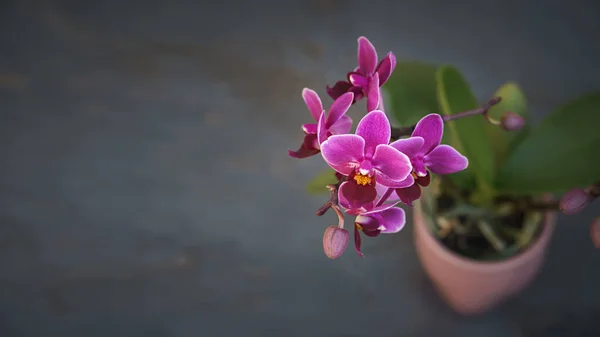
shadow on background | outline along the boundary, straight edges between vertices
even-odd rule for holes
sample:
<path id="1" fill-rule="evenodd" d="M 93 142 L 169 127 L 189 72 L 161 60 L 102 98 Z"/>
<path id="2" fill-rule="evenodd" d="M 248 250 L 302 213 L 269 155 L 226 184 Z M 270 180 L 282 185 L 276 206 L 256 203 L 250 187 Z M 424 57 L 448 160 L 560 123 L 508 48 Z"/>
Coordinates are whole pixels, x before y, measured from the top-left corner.
<path id="1" fill-rule="evenodd" d="M 505 81 L 516 80 L 527 93 L 536 121 L 563 100 L 600 87 L 599 4 L 593 1 L 364 1 L 318 0 L 265 2 L 137 1 L 13 1 L 0 4 L 0 158 L 0 336 L 332 336 L 592 336 L 600 330 L 599 254 L 588 239 L 587 225 L 597 210 L 590 209 L 578 216 L 561 217 L 545 269 L 534 285 L 518 298 L 487 315 L 469 319 L 456 316 L 438 299 L 415 258 L 410 225 L 398 234 L 364 242 L 365 259 L 358 258 L 351 249 L 339 260 L 329 261 L 322 252 L 321 239 L 324 227 L 336 221 L 332 214 L 317 219 L 313 213 L 326 198 L 306 195 L 303 184 L 325 164 L 315 158 L 297 161 L 287 157 L 286 150 L 298 146 L 302 136 L 298 126 L 309 118 L 299 92 L 306 86 L 321 93 L 355 65 L 356 37 L 367 35 L 381 52 L 393 50 L 399 58 L 454 64 L 461 69 L 482 101 Z"/>

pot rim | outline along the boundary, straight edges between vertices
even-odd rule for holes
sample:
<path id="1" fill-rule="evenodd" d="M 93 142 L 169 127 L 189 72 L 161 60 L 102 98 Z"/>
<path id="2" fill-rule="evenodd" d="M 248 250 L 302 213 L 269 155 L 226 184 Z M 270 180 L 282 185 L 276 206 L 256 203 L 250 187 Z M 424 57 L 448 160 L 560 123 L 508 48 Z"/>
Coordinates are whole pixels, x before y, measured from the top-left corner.
<path id="1" fill-rule="evenodd" d="M 417 228 L 415 228 L 415 233 L 418 231 L 424 231 L 425 243 L 429 249 L 434 250 L 434 253 L 449 263 L 459 266 L 466 269 L 473 269 L 494 271 L 509 270 L 513 269 L 528 262 L 542 251 L 551 237 L 556 219 L 556 212 L 549 211 L 544 213 L 543 228 L 541 232 L 533 244 L 529 245 L 526 249 L 518 254 L 503 260 L 495 261 L 482 261 L 470 258 L 460 255 L 443 245 L 431 232 L 429 228 L 425 223 L 424 214 L 422 210 L 420 202 L 417 202 L 414 208 L 413 215 L 413 222 Z"/>

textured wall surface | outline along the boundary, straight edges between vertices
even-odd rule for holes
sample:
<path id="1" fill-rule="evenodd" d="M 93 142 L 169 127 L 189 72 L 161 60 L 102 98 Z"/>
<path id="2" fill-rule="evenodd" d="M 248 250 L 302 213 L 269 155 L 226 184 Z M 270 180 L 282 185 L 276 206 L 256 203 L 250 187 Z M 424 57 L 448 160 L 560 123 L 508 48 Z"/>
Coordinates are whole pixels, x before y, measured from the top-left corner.
<path id="1" fill-rule="evenodd" d="M 259 1 L 70 1 L 2 1 L 0 10 L 0 337 L 190 336 L 381 337 L 406 336 L 598 336 L 600 329 L 600 253 L 592 247 L 586 226 L 598 210 L 597 204 L 576 217 L 560 216 L 546 266 L 532 288 L 489 314 L 474 318 L 460 318 L 438 299 L 416 260 L 410 225 L 399 234 L 363 241 L 366 258 L 359 259 L 350 248 L 337 262 L 325 258 L 320 242 L 325 226 L 336 221 L 331 213 L 320 219 L 313 215 L 325 198 L 305 195 L 304 184 L 323 163 L 316 158 L 298 161 L 287 158 L 286 149 L 297 147 L 302 136 L 298 126 L 309 118 L 299 93 L 307 85 L 324 95 L 324 86 L 340 78 L 355 64 L 356 37 L 367 35 L 382 53 L 392 49 L 399 58 L 451 63 L 461 69 L 482 101 L 506 80 L 517 80 L 528 94 L 536 122 L 557 103 L 588 90 L 600 89 L 600 5 L 593 1 L 401 1 L 281 0 L 268 5 Z"/>

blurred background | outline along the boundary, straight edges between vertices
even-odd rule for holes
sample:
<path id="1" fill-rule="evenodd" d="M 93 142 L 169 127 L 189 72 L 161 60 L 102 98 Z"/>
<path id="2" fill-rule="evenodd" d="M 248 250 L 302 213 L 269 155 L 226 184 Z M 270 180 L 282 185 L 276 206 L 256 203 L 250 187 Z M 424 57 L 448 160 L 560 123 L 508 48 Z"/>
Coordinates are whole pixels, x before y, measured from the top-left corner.
<path id="1" fill-rule="evenodd" d="M 152 337 L 175 336 L 313 336 L 317 337 L 402 336 L 600 336 L 600 252 L 593 248 L 587 226 L 599 209 L 595 205 L 576 216 L 561 216 L 543 272 L 524 294 L 483 316 L 464 318 L 454 313 L 438 298 L 415 257 L 411 225 L 398 234 L 363 241 L 365 258 L 360 259 L 351 248 L 337 261 L 328 260 L 321 249 L 323 229 L 337 220 L 332 212 L 319 219 L 313 214 L 328 196 L 312 196 L 305 193 L 305 183 L 325 165 L 318 157 L 298 161 L 287 156 L 287 148 L 297 149 L 302 138 L 299 124 L 311 121 L 300 95 L 302 87 L 311 87 L 325 97 L 325 84 L 332 84 L 356 65 L 356 38 L 365 34 L 382 55 L 391 49 L 400 58 L 454 64 L 463 72 L 483 102 L 505 81 L 516 80 L 526 92 L 537 122 L 558 103 L 588 91 L 600 89 L 600 3 L 592 0 L 498 1 L 473 0 L 369 1 L 340 0 L 218 1 L 5 1 L 0 2 L 0 327 L 0 336 L 139 336 Z M 353 107 L 351 115 L 358 119 L 361 107 Z"/>

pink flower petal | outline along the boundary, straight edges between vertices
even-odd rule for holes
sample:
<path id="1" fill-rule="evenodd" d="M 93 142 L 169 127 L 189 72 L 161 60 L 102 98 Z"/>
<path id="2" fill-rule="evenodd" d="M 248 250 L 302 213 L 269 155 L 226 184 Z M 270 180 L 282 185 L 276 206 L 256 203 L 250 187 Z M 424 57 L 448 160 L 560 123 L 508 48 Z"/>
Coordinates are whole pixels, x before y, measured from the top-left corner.
<path id="1" fill-rule="evenodd" d="M 382 212 L 395 206 L 398 204 L 399 200 L 398 201 L 387 203 L 385 203 L 379 206 L 372 208 L 365 212 L 360 213 L 363 215 L 371 215 Z"/>
<path id="2" fill-rule="evenodd" d="M 375 153 L 371 161 L 376 171 L 377 177 L 377 182 L 382 183 L 382 181 L 378 177 L 382 175 L 394 181 L 400 182 L 408 177 L 412 171 L 412 167 L 409 158 L 404 154 L 389 145 L 382 144 L 377 147 Z"/>
<path id="3" fill-rule="evenodd" d="M 379 75 L 379 81 L 381 86 L 387 82 L 393 71 L 396 65 L 396 59 L 395 55 L 390 51 L 381 61 L 377 66 L 376 71 Z"/>
<path id="4" fill-rule="evenodd" d="M 366 205 L 370 206 L 377 196 L 377 192 L 375 187 L 369 185 L 363 186 L 350 181 L 346 181 L 340 185 L 338 193 L 339 204 L 343 207 L 347 209 L 358 209 L 362 208 Z"/>
<path id="5" fill-rule="evenodd" d="M 324 109 L 323 108 L 320 98 L 316 92 L 305 87 L 302 91 L 302 96 L 305 103 L 315 121 L 318 121 L 319 117 Z"/>
<path id="6" fill-rule="evenodd" d="M 406 155 L 411 159 L 415 157 L 419 152 L 422 148 L 424 144 L 424 138 L 417 136 L 407 138 L 398 140 L 391 143 L 390 145 Z"/>
<path id="7" fill-rule="evenodd" d="M 348 78 L 350 82 L 354 86 L 365 88 L 367 87 L 369 82 L 368 78 L 359 73 L 353 72 L 348 74 Z"/>
<path id="8" fill-rule="evenodd" d="M 352 104 L 354 99 L 354 95 L 351 91 L 342 95 L 337 99 L 333 103 L 330 109 L 327 117 L 325 121 L 325 127 L 328 129 L 342 117 L 348 110 Z"/>
<path id="9" fill-rule="evenodd" d="M 329 128 L 329 132 L 330 132 L 335 135 L 336 134 L 345 134 L 349 133 L 350 130 L 352 125 L 352 120 L 350 117 L 346 116 L 342 116 L 340 119 Z"/>
<path id="10" fill-rule="evenodd" d="M 388 187 L 386 186 L 384 186 L 378 183 L 377 182 L 375 187 L 378 195 L 380 197 L 384 195 L 388 189 Z M 399 199 L 396 193 L 393 193 L 388 197 L 387 201 L 391 201 L 389 202 L 395 201 L 399 201 Z"/>
<path id="11" fill-rule="evenodd" d="M 381 98 L 380 96 L 379 78 L 377 73 L 375 73 L 369 82 L 367 90 L 367 111 L 372 111 L 379 108 Z"/>
<path id="12" fill-rule="evenodd" d="M 329 137 L 326 141 L 321 144 L 321 154 L 328 165 L 338 172 L 344 175 L 349 175 L 360 162 L 362 162 L 365 143 L 364 139 L 359 136 L 351 134 L 347 134 L 343 135 L 334 135 Z"/>
<path id="13" fill-rule="evenodd" d="M 356 134 L 363 138 L 365 141 L 365 157 L 370 158 L 374 155 L 376 147 L 381 144 L 388 144 L 390 139 L 391 133 L 390 124 L 388 119 L 384 112 L 378 110 L 374 110 L 365 115 L 357 125 Z"/>
<path id="14" fill-rule="evenodd" d="M 404 210 L 398 207 L 394 207 L 379 213 L 381 218 L 380 227 L 381 232 L 386 234 L 395 233 L 399 232 L 405 225 L 406 219 Z"/>
<path id="15" fill-rule="evenodd" d="M 370 74 L 374 72 L 377 65 L 377 60 L 378 56 L 375 48 L 369 40 L 366 37 L 362 36 L 358 38 L 358 63 L 360 71 L 365 75 Z"/>
<path id="16" fill-rule="evenodd" d="M 363 255 L 361 251 L 361 242 L 360 231 L 355 224 L 354 229 L 354 235 L 355 249 L 359 256 L 362 257 L 363 257 Z"/>
<path id="17" fill-rule="evenodd" d="M 424 140 L 424 144 L 421 153 L 426 154 L 433 150 L 437 146 L 440 144 L 442 138 L 444 125 L 442 117 L 438 114 L 429 114 L 421 119 L 417 124 L 414 131 L 413 130 L 412 136 L 421 136 Z"/>
<path id="18" fill-rule="evenodd" d="M 334 100 L 338 98 L 345 93 L 348 92 L 353 85 L 351 83 L 344 81 L 339 81 L 335 83 L 333 87 L 326 86 L 326 91 L 329 96 Z"/>
<path id="19" fill-rule="evenodd" d="M 468 159 L 452 147 L 444 144 L 445 145 L 440 145 L 435 148 L 428 154 L 424 158 L 424 163 L 433 173 L 440 174 L 452 174 L 463 170 L 468 167 Z"/>
<path id="20" fill-rule="evenodd" d="M 412 184 L 414 185 L 404 188 L 396 189 L 396 193 L 400 200 L 402 202 L 407 205 L 411 207 L 413 207 L 413 202 L 419 199 L 421 195 L 421 189 L 419 185 L 417 184 Z"/>
<path id="21" fill-rule="evenodd" d="M 306 134 L 300 147 L 297 151 L 288 150 L 288 155 L 292 157 L 300 159 L 302 158 L 306 158 L 319 153 L 320 151 L 318 146 L 316 134 Z"/>
<path id="22" fill-rule="evenodd" d="M 304 132 L 307 134 L 317 134 L 318 126 L 318 124 L 310 123 L 312 124 L 303 124 L 302 127 L 303 132 Z"/>
<path id="23" fill-rule="evenodd" d="M 328 135 L 328 131 L 325 125 L 325 111 L 323 111 L 320 116 L 318 120 L 317 127 L 317 136 L 318 144 L 322 144 L 325 140 L 327 140 Z"/>

